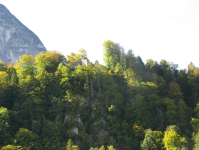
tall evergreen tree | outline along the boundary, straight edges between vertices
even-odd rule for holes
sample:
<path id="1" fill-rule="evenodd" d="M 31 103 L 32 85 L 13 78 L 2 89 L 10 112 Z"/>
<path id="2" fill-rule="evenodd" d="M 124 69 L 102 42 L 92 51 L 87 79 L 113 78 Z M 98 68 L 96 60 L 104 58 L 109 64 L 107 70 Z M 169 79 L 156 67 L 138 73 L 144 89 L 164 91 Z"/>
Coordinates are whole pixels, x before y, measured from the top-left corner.
<path id="1" fill-rule="evenodd" d="M 66 150 L 73 150 L 72 146 L 74 145 L 72 140 L 70 139 L 69 138 L 66 148 Z"/>

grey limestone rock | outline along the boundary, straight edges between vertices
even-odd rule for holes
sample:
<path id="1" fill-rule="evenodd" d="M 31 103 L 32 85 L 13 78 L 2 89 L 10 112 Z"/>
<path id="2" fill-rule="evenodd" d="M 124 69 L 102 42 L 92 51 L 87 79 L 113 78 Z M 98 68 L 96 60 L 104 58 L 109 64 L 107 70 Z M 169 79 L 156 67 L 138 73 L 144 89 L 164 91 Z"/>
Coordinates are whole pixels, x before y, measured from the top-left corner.
<path id="1" fill-rule="evenodd" d="M 37 36 L 30 30 L 25 26 L 13 15 L 10 12 L 4 5 L 0 4 L 0 60 L 6 63 L 7 64 L 12 61 L 14 63 L 16 63 L 15 60 L 19 60 L 19 56 L 25 55 L 26 54 L 36 56 L 38 53 L 47 51 L 43 44 Z"/>

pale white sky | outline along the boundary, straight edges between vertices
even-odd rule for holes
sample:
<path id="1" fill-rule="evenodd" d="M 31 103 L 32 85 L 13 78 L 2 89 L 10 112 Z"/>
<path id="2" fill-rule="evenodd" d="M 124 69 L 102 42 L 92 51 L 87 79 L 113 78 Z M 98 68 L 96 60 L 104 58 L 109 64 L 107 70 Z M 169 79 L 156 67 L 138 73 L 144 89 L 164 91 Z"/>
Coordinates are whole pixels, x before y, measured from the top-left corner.
<path id="1" fill-rule="evenodd" d="M 130 49 L 132 49 L 135 55 L 140 55 L 144 63 L 148 59 L 152 59 L 159 62 L 162 59 L 178 64 L 179 64 L 179 68 L 187 69 L 188 63 L 192 62 L 199 67 L 198 55 L 199 49 L 199 0 L 115 0 L 45 0 L 0 0 L 0 3 L 6 6 L 15 17 L 17 17 L 20 21 L 37 35 L 43 43 L 47 50 L 56 50 L 68 56 L 71 52 L 77 52 L 80 48 L 84 48 L 87 52 L 90 61 L 95 62 L 96 59 L 103 65 L 103 47 L 102 45 L 105 40 L 111 40 L 118 43 L 123 46 L 126 52 Z"/>

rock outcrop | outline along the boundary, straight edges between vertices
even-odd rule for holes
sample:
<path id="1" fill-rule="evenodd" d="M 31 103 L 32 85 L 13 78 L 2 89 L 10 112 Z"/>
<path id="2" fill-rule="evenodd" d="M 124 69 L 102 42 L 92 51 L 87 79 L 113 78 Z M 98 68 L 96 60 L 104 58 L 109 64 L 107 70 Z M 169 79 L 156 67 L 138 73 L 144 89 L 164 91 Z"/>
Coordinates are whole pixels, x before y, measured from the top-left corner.
<path id="1" fill-rule="evenodd" d="M 38 37 L 30 30 L 25 26 L 13 15 L 10 12 L 4 5 L 0 4 L 0 60 L 6 63 L 13 61 L 11 62 L 15 63 L 15 60 L 19 60 L 19 56 L 21 56 L 25 54 L 32 55 L 34 56 L 41 52 L 45 52 L 47 50 L 46 49 Z"/>

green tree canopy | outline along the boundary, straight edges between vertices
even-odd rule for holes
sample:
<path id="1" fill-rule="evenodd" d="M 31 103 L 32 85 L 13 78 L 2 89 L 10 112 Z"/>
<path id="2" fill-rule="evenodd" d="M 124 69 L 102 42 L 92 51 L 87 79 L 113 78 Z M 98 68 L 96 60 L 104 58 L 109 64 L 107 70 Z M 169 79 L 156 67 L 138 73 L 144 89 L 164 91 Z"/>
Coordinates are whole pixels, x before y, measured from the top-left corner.
<path id="1" fill-rule="evenodd" d="M 142 142 L 141 146 L 143 150 L 149 150 L 153 149 L 156 150 L 160 149 L 164 146 L 162 142 L 163 137 L 163 133 L 160 131 L 148 131 L 145 135 L 144 141 Z"/>
<path id="2" fill-rule="evenodd" d="M 33 133 L 27 129 L 23 128 L 20 128 L 18 132 L 16 133 L 15 138 L 15 144 L 19 146 L 21 146 L 26 149 L 32 149 L 30 148 L 39 149 L 37 150 L 42 149 L 40 142 L 39 136 L 38 135 Z"/>

